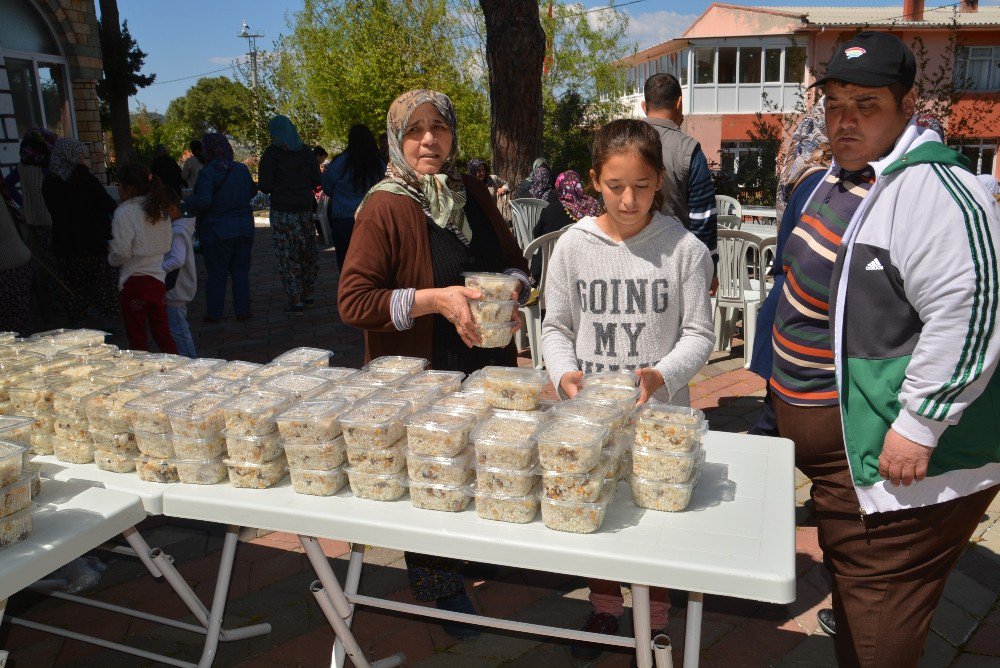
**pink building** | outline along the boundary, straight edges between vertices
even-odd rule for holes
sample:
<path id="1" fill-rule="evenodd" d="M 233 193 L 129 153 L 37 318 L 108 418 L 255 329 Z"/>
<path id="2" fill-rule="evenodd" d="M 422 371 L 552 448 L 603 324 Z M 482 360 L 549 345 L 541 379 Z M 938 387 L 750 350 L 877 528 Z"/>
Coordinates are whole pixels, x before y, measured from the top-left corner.
<path id="1" fill-rule="evenodd" d="M 648 76 L 662 71 L 676 75 L 682 85 L 686 131 L 700 141 L 709 160 L 732 172 L 741 160 L 749 158 L 748 133 L 756 113 L 795 113 L 809 84 L 822 72 L 836 45 L 862 29 L 891 31 L 910 45 L 917 37 L 925 45 L 928 62 L 925 69 L 934 73 L 944 62 L 952 71 L 947 73 L 962 91 L 949 119 L 974 118 L 960 143 L 953 143 L 972 159 L 976 172 L 1000 175 L 1000 160 L 996 159 L 1000 126 L 1000 21 L 1000 6 L 978 7 L 978 0 L 964 0 L 957 9 L 953 6 L 925 9 L 923 0 L 905 0 L 902 7 L 755 7 L 713 3 L 682 36 L 642 51 L 627 60 L 624 101 L 635 116 L 641 116 L 642 86 Z M 955 58 L 949 58 L 949 42 L 956 34 L 961 45 Z"/>

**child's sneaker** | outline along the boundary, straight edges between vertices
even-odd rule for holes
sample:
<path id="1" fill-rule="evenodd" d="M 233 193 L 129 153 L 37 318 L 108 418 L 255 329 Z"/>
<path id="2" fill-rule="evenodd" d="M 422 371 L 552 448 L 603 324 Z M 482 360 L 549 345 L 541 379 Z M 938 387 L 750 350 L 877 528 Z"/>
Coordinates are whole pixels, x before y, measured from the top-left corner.
<path id="1" fill-rule="evenodd" d="M 616 635 L 620 624 L 620 618 L 607 613 L 597 613 L 592 611 L 581 630 L 586 632 Z M 590 643 L 574 644 L 570 647 L 570 654 L 574 659 L 582 661 L 592 661 L 596 659 L 604 652 L 600 645 Z"/>

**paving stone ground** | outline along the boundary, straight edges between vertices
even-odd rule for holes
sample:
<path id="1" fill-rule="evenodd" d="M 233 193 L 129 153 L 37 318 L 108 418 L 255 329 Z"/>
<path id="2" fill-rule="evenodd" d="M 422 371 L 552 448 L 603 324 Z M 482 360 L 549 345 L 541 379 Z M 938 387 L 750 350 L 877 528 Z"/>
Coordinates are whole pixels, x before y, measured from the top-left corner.
<path id="1" fill-rule="evenodd" d="M 274 630 L 267 636 L 220 645 L 215 667 L 327 666 L 334 637 L 307 588 L 315 577 L 294 534 L 269 533 L 238 547 L 226 617 L 228 628 L 268 621 Z M 817 668 L 835 665 L 832 641 L 817 627 L 816 611 L 831 604 L 817 537 L 805 504 L 809 494 L 808 479 L 796 472 L 798 600 L 785 606 L 714 596 L 706 596 L 700 655 L 702 666 Z M 200 355 L 262 362 L 295 345 L 313 345 L 336 350 L 335 364 L 359 366 L 364 352 L 360 334 L 339 321 L 335 303 L 337 272 L 332 250 L 322 251 L 316 307 L 299 318 L 282 313 L 286 302 L 277 277 L 267 228 L 260 227 L 254 251 L 254 319 L 236 324 L 231 315 L 220 325 L 203 326 L 204 305 L 200 298 L 191 306 L 190 317 Z M 988 510 L 946 587 L 920 666 L 1000 667 L 1000 499 Z M 567 644 L 507 633 L 484 633 L 478 639 L 459 643 L 442 632 L 439 626 L 392 613 L 361 609 L 354 620 L 355 634 L 370 659 L 405 651 L 409 666 L 420 668 L 590 668 L 570 659 Z M 589 608 L 585 581 L 569 576 L 502 568 L 495 580 L 468 580 L 468 590 L 482 613 L 524 621 L 578 628 Z M 199 636 L 107 612 L 22 592 L 10 600 L 9 613 L 194 662 L 200 654 Z M 717 353 L 692 382 L 692 403 L 706 412 L 712 429 L 743 433 L 756 421 L 764 392 L 762 380 L 743 369 L 742 346 L 729 353 Z M 142 528 L 146 539 L 170 554 L 203 601 L 210 602 L 224 528 L 204 523 L 151 518 Z M 153 664 L 94 646 L 5 624 L 0 630 L 0 645 L 12 653 L 8 665 L 18 668 L 140 666 Z M 84 595 L 189 622 L 195 621 L 167 584 L 152 579 L 134 559 L 104 556 L 109 566 L 99 586 Z M 360 592 L 412 603 L 401 552 L 369 547 Z M 680 666 L 685 650 L 683 597 L 676 594 L 669 628 L 674 644 L 673 661 Z M 325 539 L 321 544 L 339 576 L 346 572 L 347 544 Z M 627 667 L 630 655 L 623 651 L 609 651 L 590 665 L 599 668 Z M 622 631 L 631 628 L 628 608 Z"/>

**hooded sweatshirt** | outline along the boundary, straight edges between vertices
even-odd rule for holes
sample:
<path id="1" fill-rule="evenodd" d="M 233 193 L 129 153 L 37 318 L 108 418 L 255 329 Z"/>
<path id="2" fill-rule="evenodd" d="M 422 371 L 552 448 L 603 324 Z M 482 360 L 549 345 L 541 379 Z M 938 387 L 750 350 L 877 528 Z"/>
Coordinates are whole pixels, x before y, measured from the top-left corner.
<path id="1" fill-rule="evenodd" d="M 656 213 L 647 227 L 627 240 L 616 242 L 601 230 L 594 217 L 583 217 L 557 241 L 547 269 L 544 299 L 546 313 L 542 328 L 542 353 L 553 384 L 558 388 L 563 374 L 577 370 L 592 372 L 654 367 L 662 374 L 665 384 L 654 394 L 654 400 L 680 405 L 689 404 L 688 383 L 708 360 L 715 343 L 709 291 L 714 267 L 707 248 L 675 218 Z"/>
<path id="2" fill-rule="evenodd" d="M 171 223 L 173 238 L 171 248 L 164 258 L 162 268 L 166 274 L 179 268 L 177 281 L 173 289 L 167 291 L 167 306 L 185 306 L 193 300 L 197 290 L 197 280 L 196 265 L 192 241 L 195 229 L 195 218 L 178 218 Z"/>

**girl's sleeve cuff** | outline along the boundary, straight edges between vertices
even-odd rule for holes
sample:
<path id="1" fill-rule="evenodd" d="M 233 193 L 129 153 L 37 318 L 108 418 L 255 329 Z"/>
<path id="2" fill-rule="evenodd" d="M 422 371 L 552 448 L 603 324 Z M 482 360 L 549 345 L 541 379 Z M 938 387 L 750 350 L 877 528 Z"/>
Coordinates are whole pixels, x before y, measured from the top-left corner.
<path id="1" fill-rule="evenodd" d="M 414 320 L 410 316 L 414 303 L 416 289 L 412 288 L 392 290 L 390 298 L 390 316 L 393 324 L 398 331 L 408 330 L 414 326 Z"/>

